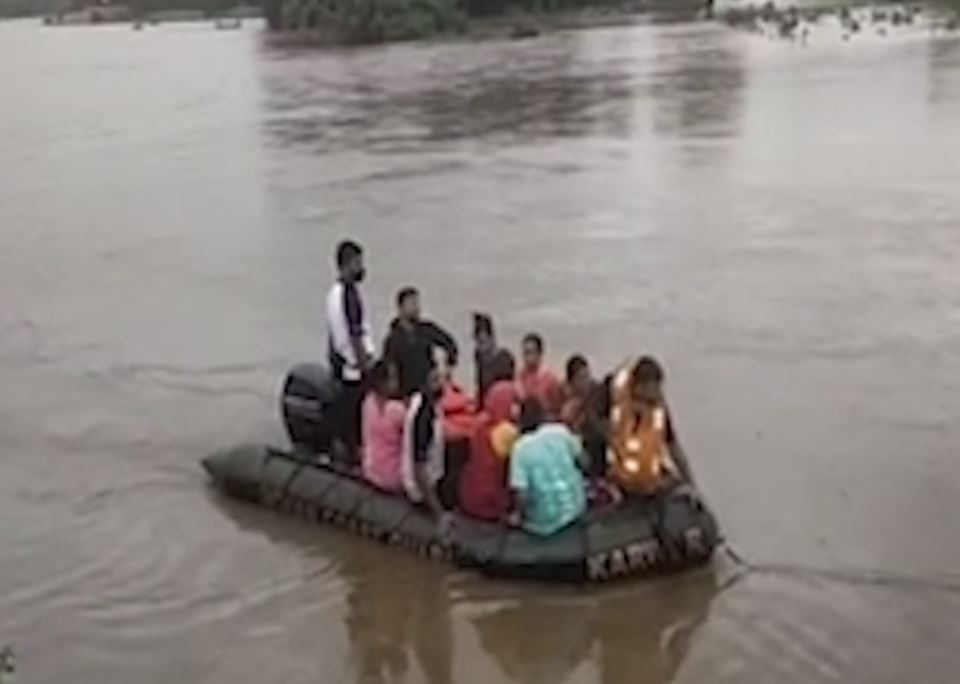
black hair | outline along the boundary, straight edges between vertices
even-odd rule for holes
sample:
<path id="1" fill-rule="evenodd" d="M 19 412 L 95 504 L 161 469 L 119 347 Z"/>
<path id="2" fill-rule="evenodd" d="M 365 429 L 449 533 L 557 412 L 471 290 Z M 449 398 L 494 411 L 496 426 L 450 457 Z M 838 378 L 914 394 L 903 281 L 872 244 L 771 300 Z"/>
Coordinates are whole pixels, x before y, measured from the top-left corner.
<path id="1" fill-rule="evenodd" d="M 580 354 L 575 354 L 568 358 L 566 365 L 566 379 L 568 383 L 572 382 L 578 373 L 589 366 L 588 362 L 584 356 Z"/>
<path id="2" fill-rule="evenodd" d="M 370 371 L 369 377 L 370 387 L 375 391 L 383 389 L 390 377 L 390 373 L 393 364 L 385 359 L 379 359 L 373 366 Z"/>
<path id="3" fill-rule="evenodd" d="M 342 268 L 346 266 L 349 261 L 363 254 L 363 249 L 357 242 L 350 240 L 344 240 L 339 243 L 336 250 L 336 261 L 338 268 Z"/>
<path id="4" fill-rule="evenodd" d="M 491 337 L 494 337 L 495 333 L 493 320 L 491 316 L 487 314 L 478 312 L 473 314 L 473 333 L 475 338 L 483 332 Z"/>
<path id="5" fill-rule="evenodd" d="M 524 346 L 531 344 L 535 346 L 537 350 L 537 352 L 542 354 L 544 349 L 544 342 L 542 336 L 537 333 L 528 333 L 523 338 L 522 342 Z"/>
<path id="6" fill-rule="evenodd" d="M 529 397 L 521 403 L 519 422 L 519 426 L 521 433 L 528 433 L 534 431 L 542 425 L 545 419 L 545 411 L 543 405 L 537 398 Z"/>
<path id="7" fill-rule="evenodd" d="M 499 349 L 493 358 L 490 362 L 491 376 L 493 382 L 514 380 L 516 373 L 516 364 L 514 356 L 509 350 L 503 349 Z"/>
<path id="8" fill-rule="evenodd" d="M 415 287 L 407 286 L 399 290 L 396 296 L 396 303 L 399 308 L 408 298 L 419 296 L 419 291 Z"/>
<path id="9" fill-rule="evenodd" d="M 651 356 L 642 356 L 639 360 L 633 370 L 633 381 L 636 383 L 645 383 L 650 382 L 661 383 L 664 379 L 664 372 L 662 367 L 656 359 Z"/>

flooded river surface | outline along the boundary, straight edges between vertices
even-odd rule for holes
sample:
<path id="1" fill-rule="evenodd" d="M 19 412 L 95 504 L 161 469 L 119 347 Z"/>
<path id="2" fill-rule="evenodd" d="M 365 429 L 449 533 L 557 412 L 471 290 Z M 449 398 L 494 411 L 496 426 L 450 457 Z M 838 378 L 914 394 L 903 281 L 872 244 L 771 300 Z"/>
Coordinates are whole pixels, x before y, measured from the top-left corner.
<path id="1" fill-rule="evenodd" d="M 649 24 L 552 35 L 528 41 L 397 46 L 323 53 L 271 48 L 257 29 L 219 33 L 207 27 L 53 29 L 13 22 L 0 25 L 0 642 L 14 644 L 18 682 L 270 682 L 619 684 L 681 682 L 955 682 L 960 662 L 960 453 L 960 38 L 912 28 L 894 37 L 818 38 L 804 47 L 700 23 Z M 429 312 L 467 341 L 470 310 L 491 309 L 510 345 L 530 328 L 544 332 L 554 364 L 578 350 L 602 367 L 641 350 L 662 356 L 679 431 L 733 548 L 756 569 L 746 573 L 721 557 L 714 571 L 592 592 L 496 583 L 224 500 L 208 488 L 197 459 L 215 449 L 244 441 L 282 441 L 275 393 L 288 365 L 323 356 L 322 297 L 332 275 L 331 247 L 343 236 L 356 236 L 369 248 L 369 297 L 382 332 L 398 286 L 419 284 Z"/>

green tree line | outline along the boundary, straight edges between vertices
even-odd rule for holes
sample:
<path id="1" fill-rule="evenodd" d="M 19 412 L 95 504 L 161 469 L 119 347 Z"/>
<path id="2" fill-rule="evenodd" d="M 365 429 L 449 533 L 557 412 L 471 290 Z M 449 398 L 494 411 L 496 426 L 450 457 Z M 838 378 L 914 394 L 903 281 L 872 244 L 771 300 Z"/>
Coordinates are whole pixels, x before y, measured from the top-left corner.
<path id="1" fill-rule="evenodd" d="M 262 0 L 264 13 L 270 27 L 277 30 L 332 29 L 346 42 L 372 42 L 423 37 L 462 30 L 470 18 L 489 17 L 510 14 L 540 14 L 600 6 L 623 7 L 629 0 Z"/>

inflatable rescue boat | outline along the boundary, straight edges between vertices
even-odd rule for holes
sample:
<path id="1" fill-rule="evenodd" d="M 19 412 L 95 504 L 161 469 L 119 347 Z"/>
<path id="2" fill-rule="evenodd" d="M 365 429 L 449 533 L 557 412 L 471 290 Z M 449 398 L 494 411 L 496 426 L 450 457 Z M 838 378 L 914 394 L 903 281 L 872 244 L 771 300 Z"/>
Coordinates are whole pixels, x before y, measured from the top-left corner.
<path id="1" fill-rule="evenodd" d="M 625 577 L 671 572 L 708 562 L 720 539 L 717 521 L 698 495 L 685 488 L 655 500 L 627 500 L 616 506 L 590 512 L 580 520 L 551 537 L 539 537 L 514 528 L 458 516 L 451 535 L 445 541 L 438 536 L 438 528 L 432 517 L 400 496 L 384 493 L 328 461 L 329 429 L 323 418 L 336 395 L 336 386 L 320 366 L 302 365 L 291 370 L 283 389 L 282 411 L 294 448 L 280 449 L 259 445 L 247 445 L 214 453 L 201 461 L 214 484 L 228 495 L 317 522 L 335 525 L 372 540 L 497 577 L 578 583 L 597 583 Z"/>

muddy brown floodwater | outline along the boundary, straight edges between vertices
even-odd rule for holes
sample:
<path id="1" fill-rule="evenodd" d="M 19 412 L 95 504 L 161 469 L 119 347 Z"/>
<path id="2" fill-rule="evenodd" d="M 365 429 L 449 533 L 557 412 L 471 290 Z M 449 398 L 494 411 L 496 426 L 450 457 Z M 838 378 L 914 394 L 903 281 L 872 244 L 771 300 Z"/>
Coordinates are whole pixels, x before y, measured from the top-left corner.
<path id="1" fill-rule="evenodd" d="M 663 23 L 553 35 L 529 41 L 399 46 L 323 53 L 271 49 L 256 29 L 222 33 L 203 26 L 44 29 L 34 23 L 0 24 L 0 644 L 14 645 L 20 682 L 412 683 L 955 682 L 960 664 L 960 459 L 960 37 L 912 28 L 890 37 L 817 37 L 804 47 L 700 23 Z M 756 568 L 746 573 L 721 558 L 714 571 L 588 593 L 504 584 L 439 568 L 353 538 L 227 502 L 210 491 L 196 462 L 208 451 L 243 441 L 281 441 L 275 394 L 290 363 L 323 356 L 322 296 L 330 277 L 331 245 L 347 234 L 367 244 L 376 326 L 383 331 L 396 287 L 416 282 L 431 313 L 466 339 L 469 310 L 492 309 L 511 345 L 529 328 L 544 332 L 553 361 L 583 350 L 601 367 L 639 350 L 662 356 L 680 432 L 733 548 Z"/>

